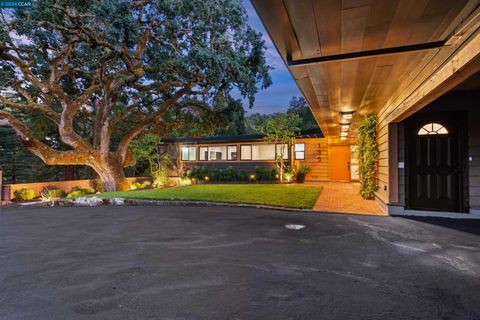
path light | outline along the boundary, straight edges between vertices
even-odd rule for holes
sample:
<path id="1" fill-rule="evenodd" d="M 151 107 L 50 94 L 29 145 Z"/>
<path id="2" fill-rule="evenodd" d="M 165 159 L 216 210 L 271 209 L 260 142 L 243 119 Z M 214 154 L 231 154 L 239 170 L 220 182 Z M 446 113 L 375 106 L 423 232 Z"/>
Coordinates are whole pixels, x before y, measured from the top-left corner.
<path id="1" fill-rule="evenodd" d="M 205 181 L 209 181 L 209 177 L 207 176 L 205 176 L 204 179 Z"/>
<path id="2" fill-rule="evenodd" d="M 249 176 L 250 180 L 255 180 L 255 176 L 256 175 L 252 174 Z"/>

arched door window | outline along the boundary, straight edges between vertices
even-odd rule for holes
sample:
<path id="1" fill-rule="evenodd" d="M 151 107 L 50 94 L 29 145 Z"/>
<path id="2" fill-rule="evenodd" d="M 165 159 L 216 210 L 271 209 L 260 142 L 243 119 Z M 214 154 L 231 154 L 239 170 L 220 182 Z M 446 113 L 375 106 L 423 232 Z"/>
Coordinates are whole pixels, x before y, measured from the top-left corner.
<path id="1" fill-rule="evenodd" d="M 438 123 L 430 123 L 426 124 L 418 131 L 418 135 L 430 135 L 447 134 L 449 133 L 447 129 L 442 125 Z"/>

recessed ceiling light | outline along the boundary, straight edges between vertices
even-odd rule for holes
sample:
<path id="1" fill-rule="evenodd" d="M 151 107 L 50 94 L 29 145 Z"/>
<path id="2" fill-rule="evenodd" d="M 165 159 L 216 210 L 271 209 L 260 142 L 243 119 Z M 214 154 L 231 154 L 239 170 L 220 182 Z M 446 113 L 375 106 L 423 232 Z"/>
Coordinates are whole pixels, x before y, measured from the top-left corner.
<path id="1" fill-rule="evenodd" d="M 342 113 L 342 115 L 343 119 L 348 120 L 352 119 L 353 117 L 353 112 L 345 112 L 347 113 Z"/>

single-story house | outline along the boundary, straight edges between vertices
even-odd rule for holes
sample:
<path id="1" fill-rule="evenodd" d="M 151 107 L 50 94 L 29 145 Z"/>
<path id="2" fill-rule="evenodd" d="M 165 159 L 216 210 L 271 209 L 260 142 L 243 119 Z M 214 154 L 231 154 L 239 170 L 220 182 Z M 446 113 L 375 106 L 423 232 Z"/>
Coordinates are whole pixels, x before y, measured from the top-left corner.
<path id="1" fill-rule="evenodd" d="M 480 62 L 480 0 L 415 0 L 411 1 L 383 0 L 322 1 L 310 0 L 251 0 L 279 53 L 301 90 L 326 138 L 332 141 L 346 136 L 354 146 L 358 125 L 367 114 L 377 117 L 377 141 L 380 154 L 378 160 L 378 189 L 375 199 L 391 214 L 406 214 L 469 217 L 480 214 Z"/>
<path id="2" fill-rule="evenodd" d="M 159 149 L 160 154 L 169 154 L 174 163 L 180 165 L 183 171 L 198 167 L 221 169 L 231 166 L 235 169 L 253 172 L 258 165 L 269 170 L 274 169 L 276 156 L 282 148 L 265 140 L 264 135 L 260 134 L 245 135 L 163 139 Z M 358 180 L 358 158 L 357 147 L 348 141 L 329 141 L 319 129 L 301 131 L 295 139 L 295 143 L 289 146 L 284 147 L 284 159 L 287 159 L 288 164 L 303 165 L 308 167 L 312 170 L 306 176 L 306 181 L 326 181 L 330 180 L 343 181 Z"/>

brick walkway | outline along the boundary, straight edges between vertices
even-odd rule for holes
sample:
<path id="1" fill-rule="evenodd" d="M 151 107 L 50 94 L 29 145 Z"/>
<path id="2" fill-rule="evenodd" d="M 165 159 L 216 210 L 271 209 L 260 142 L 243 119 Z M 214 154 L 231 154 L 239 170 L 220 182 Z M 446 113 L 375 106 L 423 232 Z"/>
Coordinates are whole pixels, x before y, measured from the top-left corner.
<path id="1" fill-rule="evenodd" d="M 313 209 L 316 211 L 328 212 L 347 213 L 377 215 L 387 215 L 375 200 L 364 200 L 359 194 L 360 183 L 338 182 L 326 182 L 321 184 L 324 188 Z"/>

